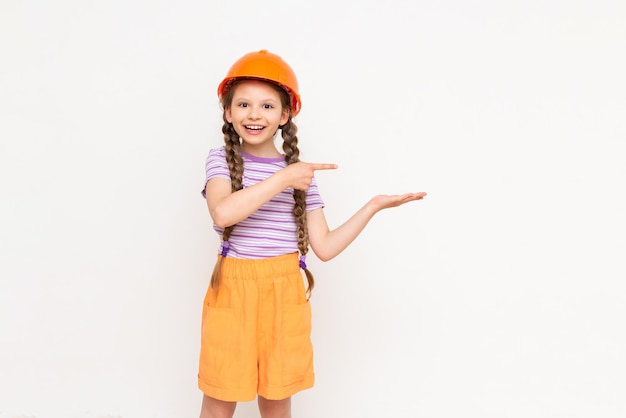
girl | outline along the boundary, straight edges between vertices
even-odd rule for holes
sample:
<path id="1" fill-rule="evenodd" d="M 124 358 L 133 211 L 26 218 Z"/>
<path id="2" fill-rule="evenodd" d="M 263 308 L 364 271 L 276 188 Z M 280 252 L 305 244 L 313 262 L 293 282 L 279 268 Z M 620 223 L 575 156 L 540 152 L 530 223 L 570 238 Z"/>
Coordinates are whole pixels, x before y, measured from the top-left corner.
<path id="1" fill-rule="evenodd" d="M 354 240 L 377 211 L 424 198 L 426 193 L 375 196 L 340 227 L 330 231 L 324 216 L 324 203 L 318 191 L 314 176 L 315 171 L 337 169 L 335 164 L 314 164 L 300 161 L 296 126 L 292 119 L 300 112 L 301 104 L 297 80 L 290 66 L 277 55 L 263 50 L 247 54 L 235 62 L 218 88 L 218 96 L 223 109 L 224 146 L 210 151 L 206 163 L 206 180 L 203 192 L 216 231 L 222 236 L 222 242 L 203 308 L 201 351 L 198 384 L 204 394 L 200 418 L 233 417 L 237 401 L 249 401 L 258 396 L 258 407 L 263 418 L 291 418 L 291 395 L 314 385 L 312 344 L 310 340 L 311 314 L 308 298 L 314 285 L 313 276 L 305 266 L 309 245 L 320 260 L 327 261 L 339 254 Z M 279 129 L 282 137 L 282 154 L 275 146 L 274 139 Z M 305 272 L 308 284 L 305 290 L 301 269 Z"/>

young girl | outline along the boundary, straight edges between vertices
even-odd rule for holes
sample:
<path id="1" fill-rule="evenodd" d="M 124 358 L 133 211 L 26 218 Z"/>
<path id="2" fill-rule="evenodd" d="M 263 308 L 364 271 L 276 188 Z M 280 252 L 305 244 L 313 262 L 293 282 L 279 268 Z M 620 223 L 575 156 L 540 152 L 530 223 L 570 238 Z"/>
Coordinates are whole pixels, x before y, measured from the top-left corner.
<path id="1" fill-rule="evenodd" d="M 263 418 L 291 417 L 291 395 L 313 386 L 314 380 L 309 297 L 314 285 L 313 276 L 305 266 L 309 245 L 320 260 L 327 261 L 341 253 L 359 234 L 377 211 L 424 198 L 426 193 L 375 196 L 340 227 L 330 231 L 324 216 L 324 202 L 320 196 L 314 176 L 315 171 L 337 169 L 335 164 L 314 164 L 300 161 L 297 132 L 293 119 L 301 110 L 301 101 L 296 77 L 290 66 L 277 55 L 263 50 L 247 54 L 235 62 L 217 89 L 223 111 L 224 146 L 211 150 L 206 161 L 206 180 L 203 192 L 216 231 L 222 236 L 222 242 L 203 308 L 201 349 L 198 385 L 204 394 L 200 418 L 233 417 L 237 401 L 249 401 L 258 396 L 258 407 Z M 276 148 L 274 140 L 279 129 L 282 137 L 282 153 Z M 305 289 L 301 268 L 309 283 Z"/>

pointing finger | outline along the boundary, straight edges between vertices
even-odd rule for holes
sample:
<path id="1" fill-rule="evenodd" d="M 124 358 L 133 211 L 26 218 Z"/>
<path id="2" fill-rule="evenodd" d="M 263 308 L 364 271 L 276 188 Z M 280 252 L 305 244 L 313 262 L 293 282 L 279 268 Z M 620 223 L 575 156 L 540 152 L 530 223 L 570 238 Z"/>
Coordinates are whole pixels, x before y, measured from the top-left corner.
<path id="1" fill-rule="evenodd" d="M 311 166 L 313 169 L 314 170 L 325 170 L 336 169 L 339 167 L 335 164 L 317 163 L 312 163 Z"/>

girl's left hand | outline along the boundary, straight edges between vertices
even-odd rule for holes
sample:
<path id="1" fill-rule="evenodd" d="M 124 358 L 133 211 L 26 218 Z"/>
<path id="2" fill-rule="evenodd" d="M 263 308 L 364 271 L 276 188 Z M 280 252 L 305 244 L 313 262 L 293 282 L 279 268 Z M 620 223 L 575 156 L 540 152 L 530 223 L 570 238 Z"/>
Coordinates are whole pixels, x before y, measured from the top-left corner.
<path id="1" fill-rule="evenodd" d="M 376 211 L 392 207 L 396 207 L 409 202 L 422 199 L 428 194 L 424 192 L 420 192 L 418 193 L 408 193 L 400 195 L 378 195 L 371 199 L 370 203 L 375 207 Z"/>

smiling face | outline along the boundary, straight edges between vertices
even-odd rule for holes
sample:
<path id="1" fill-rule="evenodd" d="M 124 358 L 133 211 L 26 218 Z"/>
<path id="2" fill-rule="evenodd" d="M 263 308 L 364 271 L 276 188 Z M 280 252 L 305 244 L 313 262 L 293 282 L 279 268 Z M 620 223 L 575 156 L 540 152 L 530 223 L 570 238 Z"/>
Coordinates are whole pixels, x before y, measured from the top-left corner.
<path id="1" fill-rule="evenodd" d="M 261 157 L 275 157 L 280 155 L 274 144 L 274 137 L 280 125 L 285 124 L 289 119 L 289 107 L 283 104 L 281 95 L 277 88 L 266 82 L 255 80 L 244 80 L 236 83 L 232 88 L 232 100 L 229 104 L 225 104 L 225 116 L 227 121 L 232 124 L 235 130 L 243 140 L 242 145 L 243 151 L 249 154 Z"/>

